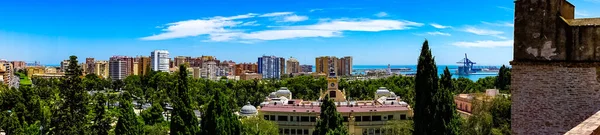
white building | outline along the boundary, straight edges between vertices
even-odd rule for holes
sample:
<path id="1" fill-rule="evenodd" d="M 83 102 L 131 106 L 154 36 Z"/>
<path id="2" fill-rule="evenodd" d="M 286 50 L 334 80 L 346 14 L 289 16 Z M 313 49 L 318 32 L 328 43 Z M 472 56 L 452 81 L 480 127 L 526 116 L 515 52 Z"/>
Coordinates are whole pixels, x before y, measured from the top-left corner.
<path id="1" fill-rule="evenodd" d="M 152 52 L 151 53 L 151 60 L 150 65 L 151 63 L 151 68 L 153 71 L 157 71 L 168 72 L 169 70 L 169 52 L 165 50 L 156 50 Z"/>
<path id="2" fill-rule="evenodd" d="M 214 61 L 207 61 L 209 62 L 204 62 L 202 66 L 200 77 L 203 78 L 213 80 L 217 80 L 217 72 L 218 68 L 216 62 Z"/>

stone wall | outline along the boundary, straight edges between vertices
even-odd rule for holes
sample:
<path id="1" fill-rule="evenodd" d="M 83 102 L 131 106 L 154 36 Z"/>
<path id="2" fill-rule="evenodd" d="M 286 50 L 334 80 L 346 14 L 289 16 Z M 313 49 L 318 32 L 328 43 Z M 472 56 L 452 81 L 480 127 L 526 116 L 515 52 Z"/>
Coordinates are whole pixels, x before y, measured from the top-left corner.
<path id="1" fill-rule="evenodd" d="M 600 65 L 585 63 L 576 64 L 562 63 L 523 63 L 513 62 L 512 75 L 512 84 L 511 88 L 512 96 L 512 127 L 513 134 L 521 135 L 540 134 L 548 135 L 561 134 L 565 133 L 592 115 L 600 109 L 600 84 L 597 79 L 597 68 L 589 65 Z"/>

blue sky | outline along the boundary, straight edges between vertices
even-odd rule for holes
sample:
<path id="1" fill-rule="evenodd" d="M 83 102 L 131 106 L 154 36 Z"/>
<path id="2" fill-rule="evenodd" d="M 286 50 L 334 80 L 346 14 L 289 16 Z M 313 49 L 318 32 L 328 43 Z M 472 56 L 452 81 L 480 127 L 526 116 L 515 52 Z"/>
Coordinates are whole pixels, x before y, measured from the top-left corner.
<path id="1" fill-rule="evenodd" d="M 454 64 L 467 53 L 471 59 L 482 65 L 495 65 L 508 64 L 512 57 L 513 22 L 514 6 L 513 0 L 462 0 L 458 1 L 432 0 L 409 1 L 405 0 L 294 0 L 251 0 L 214 0 L 202 1 L 180 0 L 134 0 L 3 0 L 0 4 L 0 59 L 15 60 L 23 60 L 28 62 L 39 61 L 43 64 L 56 64 L 72 55 L 76 55 L 81 58 L 92 57 L 106 61 L 111 55 L 149 55 L 153 49 L 167 49 L 173 56 L 191 56 L 212 55 L 222 60 L 233 60 L 237 62 L 256 62 L 258 55 L 274 55 L 288 58 L 295 57 L 303 64 L 314 64 L 314 58 L 318 56 L 353 56 L 355 64 L 363 65 L 386 64 L 399 65 L 416 64 L 422 42 L 428 39 L 438 64 Z M 600 0 L 570 0 L 576 7 L 576 17 L 600 17 Z"/>

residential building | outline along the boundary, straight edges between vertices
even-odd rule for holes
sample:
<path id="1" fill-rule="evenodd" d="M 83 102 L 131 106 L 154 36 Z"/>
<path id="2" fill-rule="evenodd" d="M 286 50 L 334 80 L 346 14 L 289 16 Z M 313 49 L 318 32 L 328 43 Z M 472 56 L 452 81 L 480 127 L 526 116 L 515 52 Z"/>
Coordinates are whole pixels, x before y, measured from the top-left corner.
<path id="1" fill-rule="evenodd" d="M 109 62 L 107 61 L 96 61 L 94 62 L 95 66 L 95 70 L 94 74 L 95 74 L 99 77 L 104 78 L 108 78 L 109 76 L 109 68 L 110 70 Z"/>
<path id="2" fill-rule="evenodd" d="M 338 65 L 337 75 L 342 76 L 351 76 L 352 74 L 352 62 L 353 60 L 351 56 L 346 56 L 341 58 L 337 61 L 339 62 Z"/>
<path id="3" fill-rule="evenodd" d="M 188 56 L 178 56 L 174 58 L 174 66 L 179 67 L 179 65 L 188 63 L 189 64 L 188 60 L 189 60 L 192 58 Z"/>
<path id="4" fill-rule="evenodd" d="M 217 80 L 217 70 L 218 68 L 215 61 L 207 61 L 209 62 L 204 62 L 200 72 L 201 72 L 200 77 L 203 78 L 213 80 Z"/>
<path id="5" fill-rule="evenodd" d="M 291 58 L 286 61 L 287 66 L 286 69 L 286 74 L 290 74 L 297 73 L 301 72 L 301 68 L 299 63 L 298 60 L 292 57 L 289 57 Z"/>
<path id="6" fill-rule="evenodd" d="M 27 68 L 27 64 L 23 61 L 11 61 L 12 64 L 15 70 L 21 69 L 25 69 L 26 66 Z"/>
<path id="7" fill-rule="evenodd" d="M 374 100 L 347 100 L 345 90 L 338 90 L 337 78 L 331 76 L 328 80 L 328 89 L 319 93 L 319 99 L 315 101 L 306 101 L 302 99 L 294 99 L 291 91 L 284 87 L 277 91 L 270 94 L 258 110 L 258 116 L 270 121 L 275 122 L 279 128 L 279 134 L 286 135 L 307 135 L 312 134 L 320 114 L 320 110 L 321 100 L 327 97 L 335 101 L 337 111 L 342 115 L 344 124 L 348 130 L 348 134 L 355 135 L 386 134 L 386 130 L 383 130 L 383 128 L 389 120 L 407 120 L 413 118 L 413 113 L 411 107 L 407 103 L 402 101 L 395 93 L 388 90 L 384 87 L 380 87 L 375 94 Z"/>
<path id="8" fill-rule="evenodd" d="M 245 73 L 258 73 L 258 65 L 255 63 L 240 63 L 235 65 L 235 71 L 234 75 L 239 76 L 240 76 Z"/>
<path id="9" fill-rule="evenodd" d="M 132 69 L 131 67 L 132 71 L 130 75 L 140 75 L 139 72 L 139 62 L 135 61 L 133 63 Z"/>
<path id="10" fill-rule="evenodd" d="M 263 78 L 267 79 L 280 79 L 281 75 L 281 64 L 283 61 L 279 57 L 273 56 L 263 56 L 258 58 L 258 73 L 263 75 Z"/>
<path id="11" fill-rule="evenodd" d="M 126 78 L 128 74 L 127 73 L 128 69 L 127 62 L 128 57 L 124 56 L 114 56 L 110 58 L 109 63 L 109 75 L 112 80 L 121 80 Z"/>
<path id="12" fill-rule="evenodd" d="M 66 72 L 67 67 L 68 69 L 69 61 L 71 60 L 64 60 L 60 62 L 60 66 L 61 72 L 64 72 L 62 73 Z"/>
<path id="13" fill-rule="evenodd" d="M 86 63 L 85 61 L 86 69 L 85 67 L 86 72 L 83 74 L 90 74 L 95 73 L 95 59 L 93 58 L 86 58 Z"/>
<path id="14" fill-rule="evenodd" d="M 262 79 L 262 75 L 261 74 L 253 73 L 242 73 L 240 76 L 240 80 L 260 80 Z"/>
<path id="15" fill-rule="evenodd" d="M 148 74 L 145 72 L 150 71 L 147 69 L 152 67 L 150 65 L 151 59 L 149 57 L 143 56 L 139 56 L 135 58 L 138 59 L 138 75 L 144 75 Z"/>
<path id="16" fill-rule="evenodd" d="M 26 68 L 27 72 L 27 76 L 30 78 L 35 74 L 43 74 L 47 73 L 44 71 L 46 71 L 44 67 L 38 66 L 33 67 L 32 65 L 32 67 L 28 67 Z M 55 69 L 54 71 L 56 73 L 57 73 Z"/>
<path id="17" fill-rule="evenodd" d="M 152 52 L 150 57 L 151 59 L 151 66 L 153 71 L 155 71 L 168 72 L 170 63 L 169 52 L 165 50 L 156 50 Z"/>
<path id="18" fill-rule="evenodd" d="M 38 74 L 57 74 L 59 73 L 56 67 L 45 67 L 43 72 L 37 73 Z"/>
<path id="19" fill-rule="evenodd" d="M 13 65 L 9 62 L 5 60 L 0 60 L 0 78 L 4 84 L 6 84 L 10 86 L 11 83 L 10 82 L 11 78 L 14 73 L 14 69 Z"/>
<path id="20" fill-rule="evenodd" d="M 308 73 L 309 72 L 314 72 L 312 71 L 313 67 L 312 65 L 300 65 L 301 71 L 299 72 L 304 72 Z"/>
<path id="21" fill-rule="evenodd" d="M 320 56 L 322 57 L 318 57 L 317 56 L 315 66 L 316 64 L 316 69 L 315 73 L 323 73 L 328 75 L 338 73 L 339 66 L 338 65 L 338 58 L 334 56 Z"/>
<path id="22" fill-rule="evenodd" d="M 126 57 L 125 59 L 124 57 L 126 64 L 127 68 L 126 75 L 127 76 L 136 74 L 137 68 L 135 65 L 137 63 L 137 59 L 136 59 L 132 57 Z"/>
<path id="23" fill-rule="evenodd" d="M 192 77 L 198 79 L 196 78 L 201 78 L 200 74 L 201 76 L 201 68 L 199 67 L 190 67 L 193 69 L 192 72 L 192 74 L 193 72 Z"/>
<path id="24" fill-rule="evenodd" d="M 281 57 L 279 57 L 279 61 L 280 65 L 279 68 L 280 76 L 283 76 L 286 72 L 285 73 L 286 68 L 285 64 L 286 64 L 285 58 Z"/>
<path id="25" fill-rule="evenodd" d="M 458 114 L 461 116 L 466 117 L 470 116 L 473 110 L 472 109 L 472 105 L 473 101 L 478 100 L 487 102 L 494 98 L 495 97 L 500 94 L 498 89 L 487 89 L 485 94 L 472 93 L 470 94 L 459 94 L 454 97 L 454 99 L 457 109 Z"/>

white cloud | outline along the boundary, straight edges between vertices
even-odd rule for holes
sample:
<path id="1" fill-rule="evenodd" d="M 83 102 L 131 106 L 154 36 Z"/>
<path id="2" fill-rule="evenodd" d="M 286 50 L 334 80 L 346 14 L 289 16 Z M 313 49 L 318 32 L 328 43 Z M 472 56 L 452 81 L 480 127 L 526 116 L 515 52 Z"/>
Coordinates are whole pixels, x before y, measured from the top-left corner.
<path id="1" fill-rule="evenodd" d="M 166 24 L 160 34 L 139 38 L 142 40 L 161 40 L 200 36 L 204 35 L 209 37 L 204 41 L 209 42 L 224 42 L 229 41 L 249 43 L 248 42 L 267 40 L 275 40 L 299 38 L 320 37 L 328 38 L 331 37 L 341 37 L 343 32 L 350 31 L 373 32 L 396 30 L 403 30 L 421 26 L 424 24 L 405 20 L 367 19 L 330 19 L 320 21 L 314 24 L 306 25 L 299 25 L 270 27 L 265 26 L 266 30 L 239 29 L 240 27 L 259 26 L 258 22 L 250 19 L 257 16 L 256 14 L 246 14 L 234 16 L 226 17 L 219 16 L 210 18 L 182 21 Z M 275 18 L 283 18 L 283 21 L 290 22 L 303 21 L 309 18 L 305 16 L 289 15 L 285 15 Z"/>
<path id="2" fill-rule="evenodd" d="M 280 21 L 278 22 L 298 22 L 308 20 L 308 17 L 306 16 L 290 15 L 292 16 L 288 16 L 282 17 L 284 18 Z"/>
<path id="3" fill-rule="evenodd" d="M 309 12 L 322 11 L 324 9 L 310 9 Z"/>
<path id="4" fill-rule="evenodd" d="M 273 13 L 268 13 L 258 16 L 261 17 L 272 17 L 281 16 L 293 14 L 293 12 L 271 12 Z"/>
<path id="5" fill-rule="evenodd" d="M 507 11 L 514 12 L 514 9 L 512 8 L 510 8 L 502 6 L 498 6 L 498 8 L 502 9 Z"/>
<path id="6" fill-rule="evenodd" d="M 483 24 L 494 26 L 510 27 L 514 27 L 514 24 L 513 23 L 505 22 L 499 22 L 495 23 L 482 21 Z"/>
<path id="7" fill-rule="evenodd" d="M 389 15 L 385 12 L 380 12 L 376 14 L 373 14 L 378 17 L 385 17 Z"/>
<path id="8" fill-rule="evenodd" d="M 436 28 L 441 29 L 449 28 L 452 26 L 446 26 L 435 23 L 431 23 L 430 25 Z"/>
<path id="9" fill-rule="evenodd" d="M 422 23 L 418 23 L 409 21 L 389 20 L 371 20 L 367 19 L 357 20 L 341 19 L 336 20 L 327 21 L 312 25 L 296 26 L 290 28 L 301 29 L 321 30 L 342 31 L 364 31 L 373 32 L 391 30 L 402 30 L 409 29 L 413 27 L 419 27 L 423 25 Z"/>
<path id="10" fill-rule="evenodd" d="M 493 40 L 486 40 L 482 41 L 466 42 L 456 42 L 451 44 L 456 46 L 463 47 L 474 47 L 485 48 L 504 47 L 508 47 L 513 46 L 513 40 L 491 41 Z"/>
<path id="11" fill-rule="evenodd" d="M 440 31 L 436 31 L 434 32 L 427 32 L 426 34 L 435 36 L 436 35 L 446 36 L 450 36 L 452 35 L 448 33 L 438 32 Z"/>
<path id="12" fill-rule="evenodd" d="M 584 18 L 591 17 L 592 15 L 586 11 L 580 10 L 576 11 L 575 12 L 575 17 L 578 18 Z"/>
<path id="13" fill-rule="evenodd" d="M 496 37 L 502 39 L 508 39 L 505 37 L 500 35 L 505 33 L 501 31 L 500 31 L 484 29 L 481 29 L 473 27 L 466 27 L 463 31 L 470 33 L 472 33 L 478 35 L 483 35 Z"/>
<path id="14" fill-rule="evenodd" d="M 317 30 L 264 30 L 266 31 L 262 31 L 254 32 L 242 35 L 241 36 L 240 38 L 244 39 L 253 40 L 273 40 L 290 39 L 296 38 L 317 37 L 336 37 L 341 36 L 341 32 L 339 31 Z"/>

